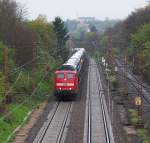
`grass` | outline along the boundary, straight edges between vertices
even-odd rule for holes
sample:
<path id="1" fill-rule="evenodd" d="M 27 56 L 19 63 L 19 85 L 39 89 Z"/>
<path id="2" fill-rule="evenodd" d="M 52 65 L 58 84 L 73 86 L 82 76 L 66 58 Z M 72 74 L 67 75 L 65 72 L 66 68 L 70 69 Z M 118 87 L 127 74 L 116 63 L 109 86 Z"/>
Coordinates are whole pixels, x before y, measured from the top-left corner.
<path id="1" fill-rule="evenodd" d="M 150 137 L 149 137 L 147 132 L 145 128 L 139 128 L 135 131 L 137 131 L 137 135 L 140 137 L 143 142 L 144 143 L 150 143 Z M 131 115 L 130 117 L 130 121 L 132 125 L 136 125 L 138 122 L 138 114 L 137 110 L 133 109 L 130 109 L 128 110 Z"/>
<path id="2" fill-rule="evenodd" d="M 11 112 L 12 110 L 12 114 L 6 117 L 5 119 L 1 120 L 0 121 L 0 143 L 6 143 L 8 138 L 13 131 L 22 123 L 25 117 L 30 110 L 31 109 L 27 106 L 23 105 L 18 108 L 15 108 L 19 105 L 15 104 L 12 104 L 8 106 L 8 112 Z"/>
<path id="3" fill-rule="evenodd" d="M 17 127 L 22 124 L 24 119 L 27 115 L 30 110 L 36 107 L 41 103 L 47 99 L 49 97 L 44 95 L 46 95 L 46 93 L 50 93 L 48 94 L 51 95 L 53 91 L 53 82 L 52 77 L 51 75 L 50 80 L 52 82 L 46 81 L 41 82 L 41 83 L 38 90 L 36 92 L 31 99 L 29 96 L 25 95 L 20 98 L 21 97 L 16 98 L 15 100 L 19 102 L 17 103 L 13 103 L 9 105 L 7 105 L 7 113 L 11 112 L 11 115 L 7 116 L 5 119 L 1 120 L 0 121 L 0 143 L 6 143 L 8 138 Z M 24 101 L 27 101 L 22 105 L 18 107 L 20 108 L 17 108 L 19 104 L 23 102 Z M 3 116 L 0 116 L 0 120 L 2 117 Z M 12 141 L 12 138 L 11 139 Z"/>
<path id="4" fill-rule="evenodd" d="M 137 110 L 133 109 L 128 109 L 129 112 L 131 116 L 130 117 L 130 121 L 132 125 L 136 125 L 138 121 L 138 114 Z"/>
<path id="5" fill-rule="evenodd" d="M 48 80 L 46 77 L 42 82 L 41 79 L 43 77 L 39 77 L 39 73 L 37 73 L 37 78 L 36 76 L 37 82 L 38 84 L 39 82 L 38 89 L 38 90 L 34 92 L 33 93 L 31 88 L 31 91 L 33 94 L 27 94 L 30 93 L 29 86 L 30 88 L 32 87 L 25 82 L 24 84 L 25 79 L 24 79 L 18 83 L 20 85 L 16 85 L 17 89 L 16 87 L 15 90 L 24 92 L 24 94 L 20 96 L 16 95 L 13 96 L 14 101 L 12 104 L 8 105 L 6 105 L 6 109 L 5 113 L 3 113 L 4 115 L 10 112 L 11 112 L 11 115 L 8 116 L 4 119 L 2 119 L 2 113 L 0 113 L 0 143 L 6 143 L 8 138 L 18 126 L 22 125 L 25 117 L 26 117 L 29 112 L 30 111 L 34 108 L 40 106 L 38 105 L 48 99 L 48 96 L 46 95 L 51 95 L 53 92 L 54 83 L 53 79 L 54 69 L 55 63 L 52 63 L 51 66 L 51 73 L 50 71 Z M 19 108 L 15 108 L 19 106 L 17 105 L 20 105 Z M 12 136 L 10 140 L 12 140 L 13 137 Z M 21 105 L 20 103 L 25 103 Z M 25 77 L 26 79 L 26 75 L 24 75 Z M 32 97 L 30 96 L 32 95 Z M 42 70 L 43 72 L 43 69 Z M 28 85 L 25 85 L 26 84 Z M 28 88 L 25 88 L 26 87 Z M 25 90 L 26 89 L 28 90 Z"/>
<path id="6" fill-rule="evenodd" d="M 140 138 L 142 139 L 143 143 L 150 143 L 150 138 L 147 133 L 146 130 L 147 129 L 142 129 L 144 128 L 140 129 L 137 129 L 137 133 Z"/>

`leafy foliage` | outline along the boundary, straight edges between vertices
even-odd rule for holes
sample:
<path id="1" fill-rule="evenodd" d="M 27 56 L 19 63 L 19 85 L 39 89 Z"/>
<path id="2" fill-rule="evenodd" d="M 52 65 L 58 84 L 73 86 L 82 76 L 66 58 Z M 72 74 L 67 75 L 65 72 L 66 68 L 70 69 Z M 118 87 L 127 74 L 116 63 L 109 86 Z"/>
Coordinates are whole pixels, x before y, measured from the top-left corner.
<path id="1" fill-rule="evenodd" d="M 4 58 L 3 55 L 5 46 L 1 41 L 0 43 L 0 65 L 2 66 L 4 62 Z"/>
<path id="2" fill-rule="evenodd" d="M 49 54 L 54 55 L 54 53 L 56 46 L 56 38 L 55 33 L 54 33 L 52 24 L 47 22 L 47 20 L 45 16 L 41 15 L 39 15 L 37 19 L 33 21 L 29 22 L 28 21 L 28 26 L 34 30 L 36 34 L 37 39 L 38 51 L 40 52 L 42 50 L 46 50 Z"/>
<path id="3" fill-rule="evenodd" d="M 150 83 L 149 72 L 150 67 L 149 56 L 149 52 L 150 46 L 149 48 L 150 30 L 150 23 L 149 25 L 150 19 L 150 7 L 149 5 L 143 8 L 139 9 L 138 9 L 133 12 L 124 20 L 119 22 L 113 27 L 106 30 L 105 30 L 104 34 L 102 34 L 100 38 L 101 40 L 100 47 L 102 52 L 106 54 L 110 46 L 116 50 L 112 50 L 115 55 L 122 57 L 126 54 L 128 54 L 128 58 L 130 63 L 132 63 L 134 73 L 138 74 L 149 83 Z M 111 37 L 111 43 L 110 41 L 109 37 L 110 39 Z"/>
<path id="4" fill-rule="evenodd" d="M 37 58 L 36 52 L 37 50 L 36 40 L 36 36 L 33 30 L 28 28 L 25 24 L 21 24 L 23 25 L 18 25 L 16 29 L 15 40 L 15 57 L 16 63 L 20 66 L 29 62 L 33 61 L 34 58 L 34 62 L 31 62 L 33 63 L 27 65 L 26 67 L 29 67 L 34 66 L 34 65 L 36 61 L 35 59 Z"/>
<path id="5" fill-rule="evenodd" d="M 53 90 L 53 73 L 56 67 L 62 63 L 62 58 L 67 57 L 68 51 L 65 45 L 68 38 L 67 31 L 62 20 L 61 35 L 56 35 L 54 29 L 54 25 L 48 21 L 44 15 L 39 15 L 37 19 L 32 21 L 25 20 L 25 15 L 26 10 L 19 4 L 14 0 L 0 0 L 0 63 L 0 117 L 11 111 L 11 115 L 0 121 L 0 142 L 6 142 L 7 138 L 16 127 L 21 124 L 24 118 L 29 111 L 29 107 L 37 106 L 41 102 L 46 99 L 47 99 L 45 95 L 52 94 Z M 62 50 L 58 56 L 57 46 L 58 41 L 60 42 Z M 9 100 L 11 102 L 2 102 L 2 100 L 5 101 Z M 47 67 L 51 67 L 48 72 Z M 61 40 L 56 39 L 61 37 Z M 35 96 L 25 96 L 28 95 L 33 95 Z M 44 100 L 40 100 L 41 97 Z M 16 109 L 13 111 L 14 107 Z M 35 93 L 35 89 L 37 89 Z"/>
<path id="6" fill-rule="evenodd" d="M 4 100 L 5 95 L 8 87 L 8 83 L 6 82 L 5 81 L 5 77 L 1 71 L 0 74 L 0 79 L 1 77 L 0 82 L 0 105 L 3 99 Z"/>
<path id="7" fill-rule="evenodd" d="M 150 50 L 150 24 L 145 24 L 134 34 L 133 35 L 131 41 L 131 48 L 130 46 L 131 52 L 131 57 L 132 55 L 135 59 L 135 63 L 134 61 L 135 66 L 135 70 L 140 71 L 138 72 L 142 73 L 142 77 L 147 81 L 150 83 L 150 78 L 149 74 L 150 68 L 150 54 L 149 56 Z"/>
<path id="8" fill-rule="evenodd" d="M 58 55 L 59 55 L 64 59 L 62 60 L 66 60 L 67 54 L 69 53 L 65 54 L 66 53 L 65 50 L 66 52 L 65 45 L 66 43 L 69 38 L 69 37 L 68 33 L 67 28 L 66 28 L 64 23 L 60 17 L 56 17 L 55 20 L 54 22 L 53 20 L 53 28 L 57 38 L 57 51 Z M 61 53 L 64 52 L 63 54 Z"/>
<path id="9" fill-rule="evenodd" d="M 30 73 L 27 71 L 22 71 L 22 72 L 18 80 L 14 86 L 15 93 L 16 92 L 21 92 L 26 94 L 30 94 L 32 90 L 32 82 L 33 78 L 32 78 Z"/>
<path id="10" fill-rule="evenodd" d="M 137 49 L 141 50 L 140 49 L 142 50 L 143 47 L 146 42 L 150 41 L 150 24 L 144 24 L 136 33 L 132 35 L 131 42 L 131 47 L 135 48 L 135 50 Z"/>
<path id="11" fill-rule="evenodd" d="M 22 9 L 19 9 L 17 2 L 14 0 L 1 0 L 0 3 L 0 40 L 2 40 L 5 44 L 9 44 L 10 45 L 14 44 L 14 37 L 16 29 L 17 24 L 19 24 L 22 18 L 22 14 L 21 13 Z"/>

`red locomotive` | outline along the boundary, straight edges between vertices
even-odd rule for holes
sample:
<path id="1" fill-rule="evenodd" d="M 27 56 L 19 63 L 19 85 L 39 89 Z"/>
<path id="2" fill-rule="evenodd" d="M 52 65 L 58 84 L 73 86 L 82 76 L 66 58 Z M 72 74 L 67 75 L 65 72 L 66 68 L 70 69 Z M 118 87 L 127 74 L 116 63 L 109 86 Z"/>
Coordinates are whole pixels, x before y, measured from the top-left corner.
<path id="1" fill-rule="evenodd" d="M 78 48 L 76 52 L 72 55 L 72 57 L 67 60 L 64 64 L 55 71 L 55 95 L 58 96 L 62 97 L 63 95 L 78 94 L 79 86 L 80 72 L 84 61 L 85 55 L 85 49 L 83 48 Z"/>

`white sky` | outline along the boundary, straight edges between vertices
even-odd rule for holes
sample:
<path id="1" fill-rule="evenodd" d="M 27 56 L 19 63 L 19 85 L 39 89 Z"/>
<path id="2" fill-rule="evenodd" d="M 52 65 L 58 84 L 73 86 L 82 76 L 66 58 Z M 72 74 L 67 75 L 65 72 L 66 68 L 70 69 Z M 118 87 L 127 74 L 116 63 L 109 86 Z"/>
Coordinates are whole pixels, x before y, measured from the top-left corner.
<path id="1" fill-rule="evenodd" d="M 55 18 L 53 17 L 59 16 L 63 18 L 63 19 L 81 17 L 95 17 L 102 20 L 108 17 L 111 19 L 123 19 L 127 17 L 131 12 L 138 8 L 144 7 L 147 3 L 148 0 L 18 0 L 16 1 L 23 3 L 21 4 L 25 4 L 28 10 L 29 15 L 30 19 L 35 19 L 39 14 L 43 14 L 46 15 L 49 20 L 53 20 Z"/>

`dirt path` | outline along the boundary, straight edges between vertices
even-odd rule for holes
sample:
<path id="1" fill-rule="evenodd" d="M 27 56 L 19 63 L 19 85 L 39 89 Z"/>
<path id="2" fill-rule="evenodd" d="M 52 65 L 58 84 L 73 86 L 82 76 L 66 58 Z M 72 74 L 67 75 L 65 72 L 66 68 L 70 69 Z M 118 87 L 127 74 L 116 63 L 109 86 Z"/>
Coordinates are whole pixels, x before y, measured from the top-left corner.
<path id="1" fill-rule="evenodd" d="M 21 127 L 19 131 L 17 133 L 13 142 L 14 143 L 24 143 L 27 138 L 30 131 L 35 124 L 37 122 L 43 111 L 47 105 L 48 103 L 46 102 L 44 103 L 43 103 L 37 108 L 33 111 L 28 120 L 26 124 Z"/>

